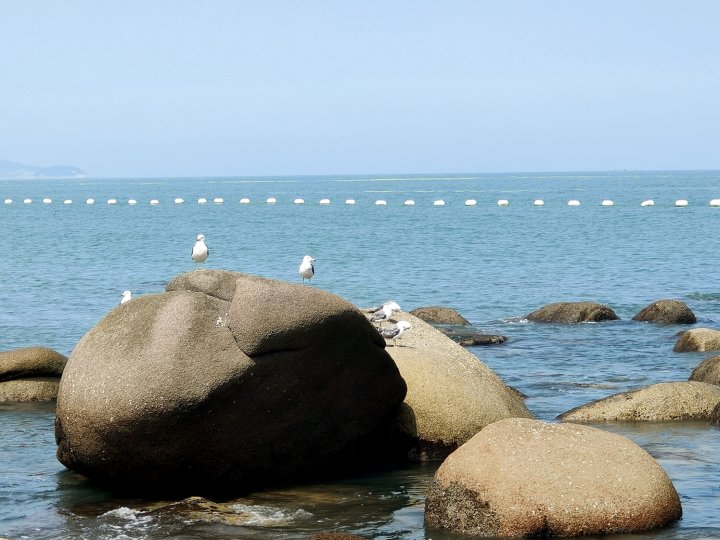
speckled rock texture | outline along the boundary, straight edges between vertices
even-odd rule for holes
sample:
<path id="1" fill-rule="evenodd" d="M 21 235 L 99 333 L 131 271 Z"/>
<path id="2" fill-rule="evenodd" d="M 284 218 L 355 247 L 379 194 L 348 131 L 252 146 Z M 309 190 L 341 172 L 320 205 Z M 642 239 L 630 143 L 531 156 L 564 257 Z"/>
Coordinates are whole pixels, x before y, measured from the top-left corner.
<path id="1" fill-rule="evenodd" d="M 471 324 L 462 315 L 455 310 L 451 308 L 440 306 L 428 306 L 414 309 L 409 313 L 420 319 L 431 324 L 467 325 Z"/>
<path id="2" fill-rule="evenodd" d="M 673 349 L 674 352 L 698 352 L 720 350 L 720 330 L 705 328 L 693 328 L 682 333 L 675 345 Z"/>
<path id="3" fill-rule="evenodd" d="M 695 381 L 659 383 L 628 392 L 616 394 L 567 411 L 558 417 L 561 421 L 594 423 L 603 422 L 692 420 L 708 419 L 713 408 L 720 399 L 720 386 Z"/>
<path id="4" fill-rule="evenodd" d="M 561 302 L 547 305 L 527 315 L 526 318 L 532 322 L 551 323 L 561 323 L 570 324 L 588 322 L 596 322 L 618 320 L 619 318 L 612 309 L 604 305 L 592 302 Z"/>
<path id="5" fill-rule="evenodd" d="M 385 342 L 360 311 L 339 297 L 312 287 L 219 271 L 197 271 L 172 280 L 167 293 L 141 296 L 115 308 L 80 340 L 69 359 L 59 388 L 56 419 L 57 457 L 64 465 L 89 477 L 110 483 L 123 483 L 137 489 L 176 485 L 242 490 L 295 479 L 327 468 L 332 461 L 344 463 L 343 456 L 364 438 L 395 417 L 407 390 L 395 364 L 385 351 Z"/>
<path id="6" fill-rule="evenodd" d="M 443 457 L 468 440 L 487 425 L 500 419 L 514 417 L 532 418 L 531 414 L 520 396 L 506 385 L 494 372 L 475 356 L 430 325 L 408 313 L 401 312 L 394 315 L 393 320 L 408 320 L 413 327 L 398 340 L 398 346 L 387 348 L 407 385 L 407 393 L 401 417 L 402 429 L 417 441 L 420 459 Z"/>
<path id="7" fill-rule="evenodd" d="M 666 299 L 655 302 L 645 307 L 633 317 L 633 321 L 649 322 L 661 324 L 695 324 L 697 321 L 696 317 L 690 308 L 683 302 L 677 300 Z"/>
<path id="8" fill-rule="evenodd" d="M 720 401 L 715 408 L 713 410 L 710 416 L 710 422 L 712 425 L 716 425 L 720 426 Z"/>
<path id="9" fill-rule="evenodd" d="M 682 513 L 679 497 L 669 477 L 653 457 L 629 439 L 593 427 L 567 424 L 554 424 L 524 419 L 506 419 L 489 425 L 446 459 L 436 473 L 426 498 L 425 527 L 448 529 L 455 532 L 484 537 L 570 536 L 639 532 L 657 528 L 679 519 Z"/>
<path id="10" fill-rule="evenodd" d="M 700 363 L 692 372 L 688 380 L 703 382 L 720 386 L 720 356 L 714 356 L 707 359 Z"/>
<path id="11" fill-rule="evenodd" d="M 56 399 L 60 379 L 68 358 L 58 352 L 46 347 L 30 347 L 0 352 L 0 402 L 13 402 L 46 401 Z"/>

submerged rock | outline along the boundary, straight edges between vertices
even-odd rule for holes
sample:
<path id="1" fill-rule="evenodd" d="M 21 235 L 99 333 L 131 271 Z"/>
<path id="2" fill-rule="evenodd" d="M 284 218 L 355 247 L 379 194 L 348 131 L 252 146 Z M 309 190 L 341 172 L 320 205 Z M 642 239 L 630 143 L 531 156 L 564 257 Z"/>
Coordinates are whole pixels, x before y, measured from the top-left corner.
<path id="1" fill-rule="evenodd" d="M 425 526 L 478 536 L 507 537 L 601 535 L 612 533 L 648 531 L 679 519 L 683 513 L 679 497 L 667 474 L 651 455 L 627 438 L 587 426 L 552 424 L 526 419 L 507 419 L 489 425 L 446 459 L 436 473 L 426 498 Z"/>
<path id="2" fill-rule="evenodd" d="M 682 333 L 680 336 L 673 349 L 674 352 L 700 352 L 705 351 L 720 350 L 720 330 L 705 328 L 693 328 Z"/>
<path id="3" fill-rule="evenodd" d="M 415 309 L 409 312 L 416 317 L 430 324 L 468 325 L 471 324 L 461 315 L 455 310 L 451 308 L 439 306 L 428 306 Z"/>
<path id="4" fill-rule="evenodd" d="M 645 307 L 631 319 L 635 321 L 650 322 L 661 324 L 693 324 L 697 322 L 696 317 L 690 308 L 683 302 L 676 300 L 663 299 L 653 303 Z"/>
<path id="5" fill-rule="evenodd" d="M 59 383 L 67 360 L 65 356 L 47 347 L 32 347 L 0 352 L 0 402 L 16 402 L 56 400 Z"/>
<path id="6" fill-rule="evenodd" d="M 298 478 L 341 461 L 354 445 L 394 417 L 407 389 L 394 363 L 384 350 L 384 341 L 360 311 L 341 298 L 318 289 L 229 272 L 207 271 L 188 273 L 170 282 L 167 293 L 143 296 L 114 309 L 79 341 L 68 361 L 58 395 L 56 426 L 58 459 L 69 468 L 96 479 L 143 488 L 179 486 L 229 487 L 237 491 Z M 228 292 L 234 279 L 235 291 L 231 298 Z"/>
<path id="7" fill-rule="evenodd" d="M 495 345 L 504 343 L 508 340 L 507 336 L 482 334 L 476 332 L 459 330 L 454 328 L 440 327 L 436 327 L 439 331 L 463 347 L 486 345 Z"/>
<path id="8" fill-rule="evenodd" d="M 418 455 L 421 459 L 443 457 L 468 440 L 487 425 L 499 419 L 514 417 L 532 418 L 532 414 L 525 405 L 521 396 L 506 385 L 495 373 L 476 357 L 427 323 L 407 313 L 396 313 L 395 318 L 409 321 L 412 325 L 412 330 L 403 335 L 397 346 L 387 348 L 389 353 L 397 365 L 407 385 L 407 394 L 399 423 L 402 430 L 416 442 Z"/>
<path id="9" fill-rule="evenodd" d="M 689 378 L 692 381 L 698 381 L 716 385 L 720 385 L 720 356 L 714 356 L 703 361 L 693 370 Z"/>
<path id="10" fill-rule="evenodd" d="M 565 324 L 588 322 L 599 322 L 604 321 L 619 320 L 619 318 L 612 309 L 604 305 L 592 302 L 561 302 L 547 305 L 527 315 L 526 318 L 532 322 L 553 323 L 567 323 Z"/>
<path id="11" fill-rule="evenodd" d="M 707 419 L 716 403 L 720 402 L 720 387 L 707 383 L 691 381 L 693 382 L 671 382 L 654 384 L 635 390 L 612 395 L 572 409 L 559 416 L 558 420 L 572 422 L 658 421 Z"/>

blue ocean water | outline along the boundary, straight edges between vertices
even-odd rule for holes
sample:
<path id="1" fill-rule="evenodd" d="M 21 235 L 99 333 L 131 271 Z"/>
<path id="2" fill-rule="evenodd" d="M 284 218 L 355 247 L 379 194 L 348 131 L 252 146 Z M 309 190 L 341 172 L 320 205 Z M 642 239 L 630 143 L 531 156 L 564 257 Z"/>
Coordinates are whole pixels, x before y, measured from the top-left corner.
<path id="1" fill-rule="evenodd" d="M 701 326 L 720 328 L 720 282 L 714 255 L 720 231 L 720 210 L 708 202 L 720 196 L 720 171 L 622 172 L 245 178 L 90 179 L 79 181 L 0 181 L 0 212 L 5 248 L 0 263 L 0 350 L 44 344 L 68 355 L 79 338 L 117 304 L 125 288 L 137 295 L 160 292 L 173 276 L 194 269 L 189 252 L 197 234 L 204 233 L 211 252 L 207 265 L 296 282 L 303 254 L 316 257 L 313 285 L 340 295 L 362 307 L 394 299 L 405 309 L 438 304 L 457 308 L 479 331 L 509 336 L 506 345 L 470 349 L 509 384 L 528 394 L 527 405 L 536 417 L 550 421 L 565 410 L 601 397 L 656 382 L 684 380 L 709 353 L 672 353 L 679 326 L 663 327 L 630 321 L 641 308 L 663 297 L 683 300 L 694 310 Z M 423 493 L 438 463 L 379 476 L 254 495 L 234 502 L 227 514 L 201 519 L 155 501 L 128 500 L 96 489 L 54 460 L 53 404 L 2 405 L 0 412 L 0 536 L 34 538 L 303 538 L 316 531 L 343 530 L 374 538 L 455 538 L 445 533 L 422 528 Z M 638 538 L 720 538 L 720 440 L 718 428 L 697 422 L 603 425 L 636 441 L 664 465 L 680 493 L 685 516 L 676 525 Z M 546 303 L 589 299 L 609 305 L 623 320 L 610 323 L 565 326 L 529 324 L 523 316 Z M 656 201 L 653 207 L 639 206 L 647 198 Z M 687 207 L 675 207 L 677 199 L 687 200 Z"/>

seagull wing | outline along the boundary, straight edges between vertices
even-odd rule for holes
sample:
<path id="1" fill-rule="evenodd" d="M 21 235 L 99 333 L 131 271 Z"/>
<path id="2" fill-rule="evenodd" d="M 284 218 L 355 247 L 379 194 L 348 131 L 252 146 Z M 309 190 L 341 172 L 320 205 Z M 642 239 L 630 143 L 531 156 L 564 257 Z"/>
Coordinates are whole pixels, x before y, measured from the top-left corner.
<path id="1" fill-rule="evenodd" d="M 380 334 L 385 338 L 387 339 L 391 339 L 399 335 L 401 331 L 397 326 L 387 328 L 383 329 L 380 330 Z"/>

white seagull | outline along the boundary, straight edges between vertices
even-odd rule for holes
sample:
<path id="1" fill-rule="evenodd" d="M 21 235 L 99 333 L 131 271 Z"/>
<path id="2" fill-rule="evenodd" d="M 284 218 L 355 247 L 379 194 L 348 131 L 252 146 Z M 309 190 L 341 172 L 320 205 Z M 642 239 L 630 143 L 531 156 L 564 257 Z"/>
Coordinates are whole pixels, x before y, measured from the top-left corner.
<path id="1" fill-rule="evenodd" d="M 396 340 L 402 336 L 405 332 L 411 328 L 411 324 L 409 322 L 400 320 L 395 326 L 379 330 L 381 335 L 386 339 L 391 339 L 393 343 L 393 346 L 396 346 Z"/>
<path id="2" fill-rule="evenodd" d="M 392 301 L 384 303 L 382 307 L 373 313 L 370 317 L 370 322 L 378 322 L 380 327 L 382 327 L 382 322 L 389 320 L 395 311 L 400 311 L 400 306 L 395 302 Z"/>
<path id="3" fill-rule="evenodd" d="M 122 294 L 121 296 L 120 305 L 124 304 L 130 301 L 131 299 L 131 291 L 127 290 L 125 290 Z"/>
<path id="4" fill-rule="evenodd" d="M 199 234 L 195 243 L 192 249 L 191 257 L 195 263 L 195 268 L 196 272 L 198 263 L 203 263 L 203 271 L 204 269 L 204 264 L 207 259 L 209 254 L 209 250 L 204 240 L 205 238 L 203 234 Z"/>
<path id="5" fill-rule="evenodd" d="M 302 278 L 304 284 L 305 279 L 311 280 L 314 275 L 314 267 L 313 263 L 315 260 L 311 256 L 305 255 L 300 265 L 299 270 L 299 274 Z"/>

